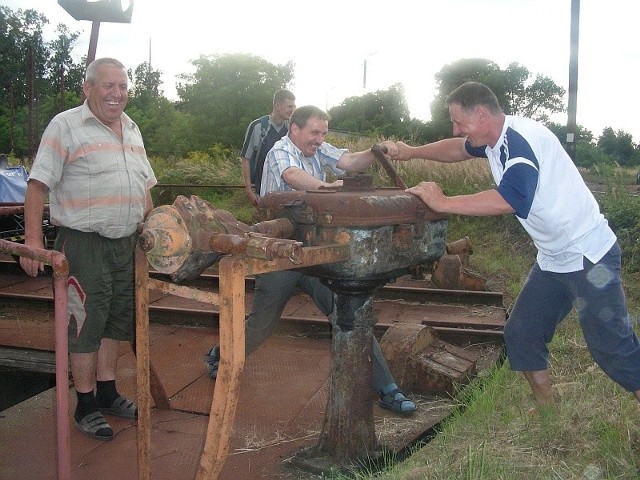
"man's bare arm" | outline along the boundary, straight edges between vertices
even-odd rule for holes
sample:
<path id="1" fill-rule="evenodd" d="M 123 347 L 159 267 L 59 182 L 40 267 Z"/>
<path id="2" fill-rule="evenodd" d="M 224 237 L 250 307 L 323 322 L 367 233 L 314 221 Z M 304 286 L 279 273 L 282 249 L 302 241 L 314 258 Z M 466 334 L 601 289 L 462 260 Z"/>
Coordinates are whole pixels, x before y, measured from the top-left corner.
<path id="1" fill-rule="evenodd" d="M 24 207 L 25 231 L 25 245 L 36 248 L 44 248 L 42 226 L 44 207 L 49 190 L 47 186 L 38 180 L 31 179 L 28 183 Z M 24 271 L 29 275 L 35 277 L 38 273 L 44 269 L 44 264 L 35 260 L 29 259 L 25 257 L 20 257 L 20 264 Z"/>

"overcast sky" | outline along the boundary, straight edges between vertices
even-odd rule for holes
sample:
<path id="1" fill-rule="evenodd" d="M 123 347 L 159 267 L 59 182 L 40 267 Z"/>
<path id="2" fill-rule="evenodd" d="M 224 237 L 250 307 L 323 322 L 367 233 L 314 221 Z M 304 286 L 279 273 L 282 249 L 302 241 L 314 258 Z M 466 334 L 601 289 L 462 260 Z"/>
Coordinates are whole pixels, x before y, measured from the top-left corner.
<path id="1" fill-rule="evenodd" d="M 435 94 L 434 74 L 447 64 L 463 58 L 487 58 L 504 69 L 513 61 L 528 68 L 533 75 L 542 74 L 568 90 L 571 0 L 367 0 L 328 0 L 312 3 L 281 1 L 270 2 L 251 0 L 220 2 L 201 0 L 135 0 L 132 22 L 128 24 L 101 23 L 96 57 L 109 56 L 116 57 L 132 69 L 150 59 L 153 68 L 162 72 L 164 95 L 175 100 L 176 75 L 194 72 L 191 61 L 202 55 L 226 53 L 251 53 L 278 65 L 293 61 L 295 65 L 294 91 L 298 105 L 313 104 L 325 108 L 338 104 L 346 97 L 387 88 L 394 83 L 403 83 L 412 117 L 429 120 L 430 104 Z M 632 134 L 636 143 L 640 142 L 640 96 L 637 85 L 640 68 L 640 43 L 638 39 L 640 0 L 581 0 L 577 122 L 598 137 L 606 126 Z M 79 60 L 88 50 L 91 22 L 74 20 L 55 0 L 0 0 L 13 10 L 32 8 L 45 15 L 51 24 L 45 33 L 45 40 L 54 39 L 54 27 L 62 22 L 81 34 L 73 55 Z M 367 63 L 366 90 L 363 85 L 365 58 Z M 567 123 L 565 114 L 553 119 L 559 123 Z"/>

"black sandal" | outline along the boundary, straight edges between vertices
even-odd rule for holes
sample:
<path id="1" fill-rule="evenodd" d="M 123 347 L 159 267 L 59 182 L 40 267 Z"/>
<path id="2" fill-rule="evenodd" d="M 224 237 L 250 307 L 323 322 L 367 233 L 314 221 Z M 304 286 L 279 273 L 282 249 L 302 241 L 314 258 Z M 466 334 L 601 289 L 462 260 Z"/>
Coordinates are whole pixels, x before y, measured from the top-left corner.
<path id="1" fill-rule="evenodd" d="M 110 407 L 104 407 L 100 406 L 100 410 L 105 413 L 129 419 L 137 419 L 137 405 L 132 401 L 121 395 L 119 395 Z"/>
<path id="2" fill-rule="evenodd" d="M 207 359 L 206 362 L 208 373 L 211 379 L 216 379 L 219 367 L 220 357 L 220 349 L 218 345 L 214 345 L 209 351 L 206 355 Z"/>
<path id="3" fill-rule="evenodd" d="M 403 393 L 399 388 L 395 388 L 385 394 L 381 390 L 379 404 L 383 408 L 399 414 L 408 414 L 414 412 L 417 408 L 414 402 L 406 398 Z"/>
<path id="4" fill-rule="evenodd" d="M 76 427 L 83 433 L 93 438 L 100 440 L 111 440 L 113 437 L 113 430 L 99 411 L 85 415 L 80 421 L 74 420 Z"/>

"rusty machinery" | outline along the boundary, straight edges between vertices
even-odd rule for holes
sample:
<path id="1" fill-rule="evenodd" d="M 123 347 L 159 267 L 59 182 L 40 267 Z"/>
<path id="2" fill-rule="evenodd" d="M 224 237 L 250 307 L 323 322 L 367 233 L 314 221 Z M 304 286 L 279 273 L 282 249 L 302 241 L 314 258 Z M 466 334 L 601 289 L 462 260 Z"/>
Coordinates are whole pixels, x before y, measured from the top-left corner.
<path id="1" fill-rule="evenodd" d="M 263 197 L 259 205 L 260 222 L 250 226 L 238 221 L 230 214 L 197 197 L 178 197 L 172 206 L 161 206 L 152 211 L 146 220 L 139 244 L 152 267 L 173 277 L 197 275 L 214 261 L 220 261 L 220 340 L 222 356 L 215 388 L 207 437 L 197 478 L 217 478 L 225 458 L 237 400 L 239 376 L 244 360 L 244 275 L 289 269 L 298 269 L 321 279 L 335 292 L 337 308 L 332 337 L 332 362 L 329 395 L 323 426 L 317 445 L 299 454 L 298 465 L 319 464 L 328 468 L 352 466 L 379 453 L 373 419 L 373 400 L 371 392 L 373 328 L 377 320 L 372 312 L 375 291 L 389 281 L 408 273 L 411 266 L 435 262 L 445 254 L 446 217 L 432 212 L 416 197 L 398 188 L 375 188 L 369 175 L 357 174 L 343 177 L 343 187 L 310 191 L 272 192 Z M 373 151 L 379 159 L 381 151 Z"/>

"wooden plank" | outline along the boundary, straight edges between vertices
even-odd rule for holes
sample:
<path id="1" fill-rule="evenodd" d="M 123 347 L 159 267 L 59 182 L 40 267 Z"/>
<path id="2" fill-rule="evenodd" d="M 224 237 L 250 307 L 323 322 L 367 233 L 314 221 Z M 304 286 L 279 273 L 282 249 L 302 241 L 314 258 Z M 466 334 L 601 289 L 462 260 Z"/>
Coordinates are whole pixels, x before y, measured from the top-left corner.
<path id="1" fill-rule="evenodd" d="M 0 366 L 8 367 L 29 372 L 34 372 L 50 374 L 55 374 L 55 353 L 51 352 L 39 350 L 6 347 L 0 346 Z"/>
<path id="2" fill-rule="evenodd" d="M 135 255 L 135 293 L 136 315 L 136 330 L 135 341 L 133 345 L 136 358 L 136 386 L 138 409 L 137 450 L 138 480 L 151 480 L 151 458 L 150 454 L 151 440 L 150 387 L 149 335 L 148 300 L 148 267 L 147 258 L 140 248 L 136 248 Z"/>
<path id="3" fill-rule="evenodd" d="M 223 258 L 220 262 L 221 281 L 220 286 L 220 342 L 221 356 L 211 408 L 205 443 L 196 476 L 196 480 L 219 480 L 226 459 L 238 400 L 240 377 L 245 362 L 245 337 L 244 333 L 245 311 L 244 287 L 245 267 L 241 256 L 236 255 Z"/>

